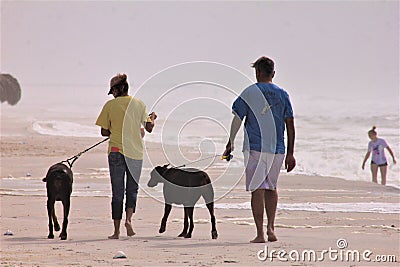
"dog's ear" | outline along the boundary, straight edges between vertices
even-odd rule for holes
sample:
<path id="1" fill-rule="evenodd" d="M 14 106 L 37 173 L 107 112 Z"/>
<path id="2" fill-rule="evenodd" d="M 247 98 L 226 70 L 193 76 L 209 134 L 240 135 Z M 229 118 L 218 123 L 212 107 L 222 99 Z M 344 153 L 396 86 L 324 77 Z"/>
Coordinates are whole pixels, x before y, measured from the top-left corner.
<path id="1" fill-rule="evenodd" d="M 167 164 L 163 166 L 163 168 L 167 168 L 170 164 Z"/>

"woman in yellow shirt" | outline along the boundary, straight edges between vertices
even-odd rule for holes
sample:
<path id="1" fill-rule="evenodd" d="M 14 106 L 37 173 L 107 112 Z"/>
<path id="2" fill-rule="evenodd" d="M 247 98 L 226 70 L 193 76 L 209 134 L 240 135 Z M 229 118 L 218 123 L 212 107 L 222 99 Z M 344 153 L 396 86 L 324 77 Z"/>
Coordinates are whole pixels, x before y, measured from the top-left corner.
<path id="1" fill-rule="evenodd" d="M 118 239 L 120 234 L 120 225 L 122 218 L 123 209 L 124 191 L 126 192 L 126 198 L 125 207 L 126 215 L 125 226 L 127 230 L 127 235 L 132 237 L 135 233 L 132 227 L 131 220 L 134 212 L 135 214 L 138 189 L 138 185 L 142 167 L 143 157 L 143 143 L 141 129 L 142 125 L 146 131 L 151 133 L 154 126 L 154 122 L 157 117 L 153 111 L 149 116 L 145 105 L 141 100 L 128 95 L 128 91 L 129 87 L 126 74 L 118 74 L 111 79 L 110 84 L 110 90 L 108 94 L 113 94 L 114 99 L 108 101 L 104 106 L 95 124 L 101 127 L 101 135 L 110 137 L 108 152 L 108 157 L 109 167 L 112 189 L 112 218 L 114 222 L 114 234 L 108 237 L 110 239 Z M 126 180 L 124 179 L 126 173 Z"/>

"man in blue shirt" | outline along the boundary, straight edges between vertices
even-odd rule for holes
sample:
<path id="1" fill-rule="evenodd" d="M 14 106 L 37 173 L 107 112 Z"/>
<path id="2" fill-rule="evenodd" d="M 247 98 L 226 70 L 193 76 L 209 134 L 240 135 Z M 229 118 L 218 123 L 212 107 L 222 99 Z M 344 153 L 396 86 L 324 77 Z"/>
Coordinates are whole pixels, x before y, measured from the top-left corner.
<path id="1" fill-rule="evenodd" d="M 246 190 L 251 192 L 251 204 L 253 215 L 257 230 L 257 237 L 249 242 L 256 243 L 265 243 L 263 226 L 264 206 L 266 211 L 268 221 L 267 232 L 268 242 L 278 241 L 274 231 L 274 223 L 278 200 L 278 196 L 276 188 L 278 176 L 284 160 L 287 172 L 293 170 L 296 165 L 294 154 L 295 133 L 293 113 L 289 95 L 282 89 L 271 82 L 275 74 L 273 61 L 266 57 L 260 57 L 253 65 L 256 71 L 257 82 L 245 89 L 233 104 L 232 108 L 234 116 L 231 126 L 230 137 L 223 155 L 229 155 L 234 148 L 234 140 L 244 118 L 245 118 L 245 136 L 243 146 L 243 152 L 245 157 L 246 175 Z M 287 131 L 287 150 L 285 159 L 285 149 L 284 138 L 285 126 Z"/>

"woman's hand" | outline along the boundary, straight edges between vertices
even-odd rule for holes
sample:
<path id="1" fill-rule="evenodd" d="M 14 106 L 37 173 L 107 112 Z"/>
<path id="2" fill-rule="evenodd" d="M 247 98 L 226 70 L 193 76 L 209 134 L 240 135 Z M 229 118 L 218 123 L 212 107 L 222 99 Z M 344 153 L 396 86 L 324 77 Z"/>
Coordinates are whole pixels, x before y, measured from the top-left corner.
<path id="1" fill-rule="evenodd" d="M 152 121 L 156 120 L 157 116 L 155 112 L 151 112 L 153 113 L 149 114 L 149 117 Z"/>

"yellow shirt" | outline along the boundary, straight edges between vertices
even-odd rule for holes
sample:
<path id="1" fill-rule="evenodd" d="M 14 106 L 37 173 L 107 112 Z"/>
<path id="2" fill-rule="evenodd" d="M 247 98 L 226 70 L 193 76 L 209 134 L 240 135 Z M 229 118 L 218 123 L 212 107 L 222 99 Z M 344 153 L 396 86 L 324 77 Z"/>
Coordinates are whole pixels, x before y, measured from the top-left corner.
<path id="1" fill-rule="evenodd" d="M 143 142 L 140 130 L 143 123 L 151 121 L 147 113 L 145 104 L 140 100 L 131 96 L 121 96 L 106 102 L 95 124 L 111 132 L 109 144 L 108 153 L 112 151 L 118 151 L 128 157 L 137 160 L 143 160 Z"/>

